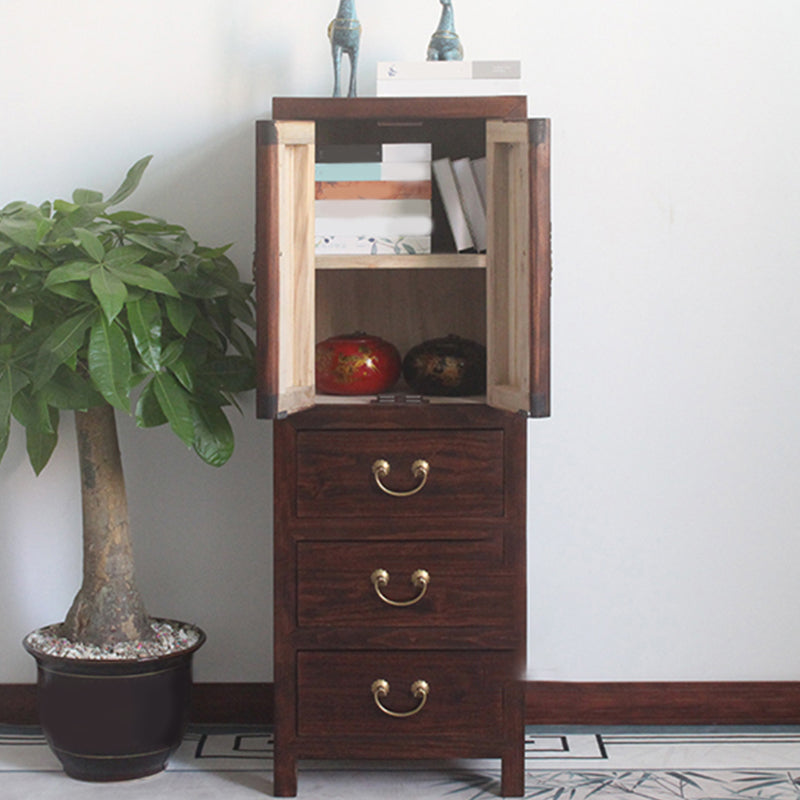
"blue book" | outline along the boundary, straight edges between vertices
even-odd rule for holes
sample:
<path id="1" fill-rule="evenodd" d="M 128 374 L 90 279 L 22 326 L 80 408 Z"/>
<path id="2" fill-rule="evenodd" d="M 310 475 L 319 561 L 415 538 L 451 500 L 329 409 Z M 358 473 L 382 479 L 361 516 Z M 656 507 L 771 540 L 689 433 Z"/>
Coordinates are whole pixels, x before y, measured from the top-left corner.
<path id="1" fill-rule="evenodd" d="M 315 168 L 315 180 L 327 182 L 336 181 L 354 181 L 381 180 L 382 171 L 380 162 L 353 162 L 349 163 L 316 163 Z"/>

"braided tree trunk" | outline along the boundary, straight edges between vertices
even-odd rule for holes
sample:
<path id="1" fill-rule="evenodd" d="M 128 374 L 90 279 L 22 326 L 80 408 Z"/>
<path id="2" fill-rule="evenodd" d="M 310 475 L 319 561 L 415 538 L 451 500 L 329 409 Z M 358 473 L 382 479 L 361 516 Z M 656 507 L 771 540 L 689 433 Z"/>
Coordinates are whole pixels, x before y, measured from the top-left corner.
<path id="1" fill-rule="evenodd" d="M 83 583 L 61 628 L 62 635 L 71 640 L 100 646 L 154 638 L 147 613 L 134 581 L 134 565 L 127 502 L 114 411 L 110 405 L 104 404 L 85 411 L 76 411 L 76 426 L 81 478 L 83 522 Z"/>

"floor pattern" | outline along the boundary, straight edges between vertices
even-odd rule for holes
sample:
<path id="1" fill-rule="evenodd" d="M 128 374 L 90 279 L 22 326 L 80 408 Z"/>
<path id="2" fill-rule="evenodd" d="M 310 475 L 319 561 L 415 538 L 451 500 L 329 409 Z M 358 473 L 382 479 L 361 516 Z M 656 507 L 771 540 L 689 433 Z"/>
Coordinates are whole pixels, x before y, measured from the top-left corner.
<path id="1" fill-rule="evenodd" d="M 526 739 L 526 798 L 534 800 L 762 800 L 800 800 L 800 728 L 763 728 L 559 729 L 528 728 Z M 0 799 L 5 800 L 107 800 L 212 799 L 237 800 L 272 795 L 272 737 L 269 731 L 250 729 L 192 729 L 164 774 L 120 784 L 85 784 L 66 778 L 38 729 L 0 727 Z M 298 798 L 320 800 L 377 800 L 385 798 L 424 800 L 491 800 L 499 795 L 499 761 L 436 762 L 301 762 Z"/>

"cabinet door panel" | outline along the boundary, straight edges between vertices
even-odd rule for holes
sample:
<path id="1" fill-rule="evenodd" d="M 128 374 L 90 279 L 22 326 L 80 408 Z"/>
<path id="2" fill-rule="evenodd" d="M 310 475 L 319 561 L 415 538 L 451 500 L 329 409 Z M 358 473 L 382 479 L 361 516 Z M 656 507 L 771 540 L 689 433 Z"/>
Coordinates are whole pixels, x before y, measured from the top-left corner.
<path id="1" fill-rule="evenodd" d="M 441 517 L 502 516 L 504 512 L 503 432 L 498 430 L 457 431 L 300 431 L 297 437 L 297 517 L 393 517 L 430 516 Z M 380 460 L 387 462 L 391 471 L 380 479 L 385 488 L 409 496 L 393 496 L 380 488 L 372 467 Z M 411 470 L 419 459 L 429 464 L 429 473 L 425 482 Z M 421 484 L 422 489 L 410 495 Z"/>
<path id="2" fill-rule="evenodd" d="M 516 606 L 514 594 L 517 584 L 513 572 L 501 564 L 492 550 L 497 549 L 491 542 L 459 542 L 448 544 L 437 542 L 354 542 L 336 543 L 304 542 L 298 544 L 298 622 L 300 626 L 397 627 L 471 627 L 513 628 Z M 378 580 L 378 588 L 386 600 L 379 595 L 373 582 L 377 570 L 383 570 L 385 581 Z"/>
<path id="3" fill-rule="evenodd" d="M 501 729 L 504 681 L 512 675 L 509 655 L 469 652 L 443 653 L 426 651 L 397 652 L 363 651 L 346 653 L 326 652 L 302 652 L 298 654 L 298 731 L 301 736 L 355 736 L 374 735 L 402 739 L 410 736 L 433 734 L 466 738 L 478 734 L 489 736 Z M 392 712 L 407 713 L 419 707 L 421 701 L 409 690 L 416 681 L 424 680 L 429 686 L 428 697 L 420 711 L 412 716 L 398 718 L 387 715 L 376 704 L 371 690 L 375 680 L 385 680 L 390 688 L 382 703 Z"/>
<path id="4" fill-rule="evenodd" d="M 257 219 L 255 269 L 258 304 L 259 416 L 275 417 L 309 407 L 314 404 L 314 213 L 314 124 L 310 122 L 265 122 L 259 123 L 257 153 Z"/>
<path id="5" fill-rule="evenodd" d="M 491 120 L 487 122 L 487 207 L 489 260 L 487 271 L 487 400 L 491 406 L 513 412 L 522 411 L 535 416 L 548 416 L 550 380 L 549 374 L 550 270 L 550 234 L 549 191 L 550 169 L 549 120 L 510 122 Z"/>

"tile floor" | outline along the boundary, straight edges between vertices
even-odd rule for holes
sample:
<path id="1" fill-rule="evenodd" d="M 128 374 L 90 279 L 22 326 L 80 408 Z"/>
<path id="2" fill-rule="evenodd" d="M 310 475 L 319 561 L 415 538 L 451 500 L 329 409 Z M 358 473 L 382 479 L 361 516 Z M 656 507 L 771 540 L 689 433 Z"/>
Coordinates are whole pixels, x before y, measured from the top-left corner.
<path id="1" fill-rule="evenodd" d="M 528 728 L 526 747 L 526 797 L 541 800 L 734 800 L 777 800 L 800 799 L 800 728 L 677 728 L 643 729 Z M 269 731 L 249 729 L 192 729 L 165 773 L 141 780 L 117 784 L 85 784 L 66 778 L 37 729 L 0 727 L 0 799 L 5 800 L 218 800 L 248 800 L 272 795 L 272 740 Z M 473 762 L 376 763 L 367 762 L 302 762 L 299 780 L 298 800 L 446 800 L 490 800 L 499 794 L 499 761 Z"/>

